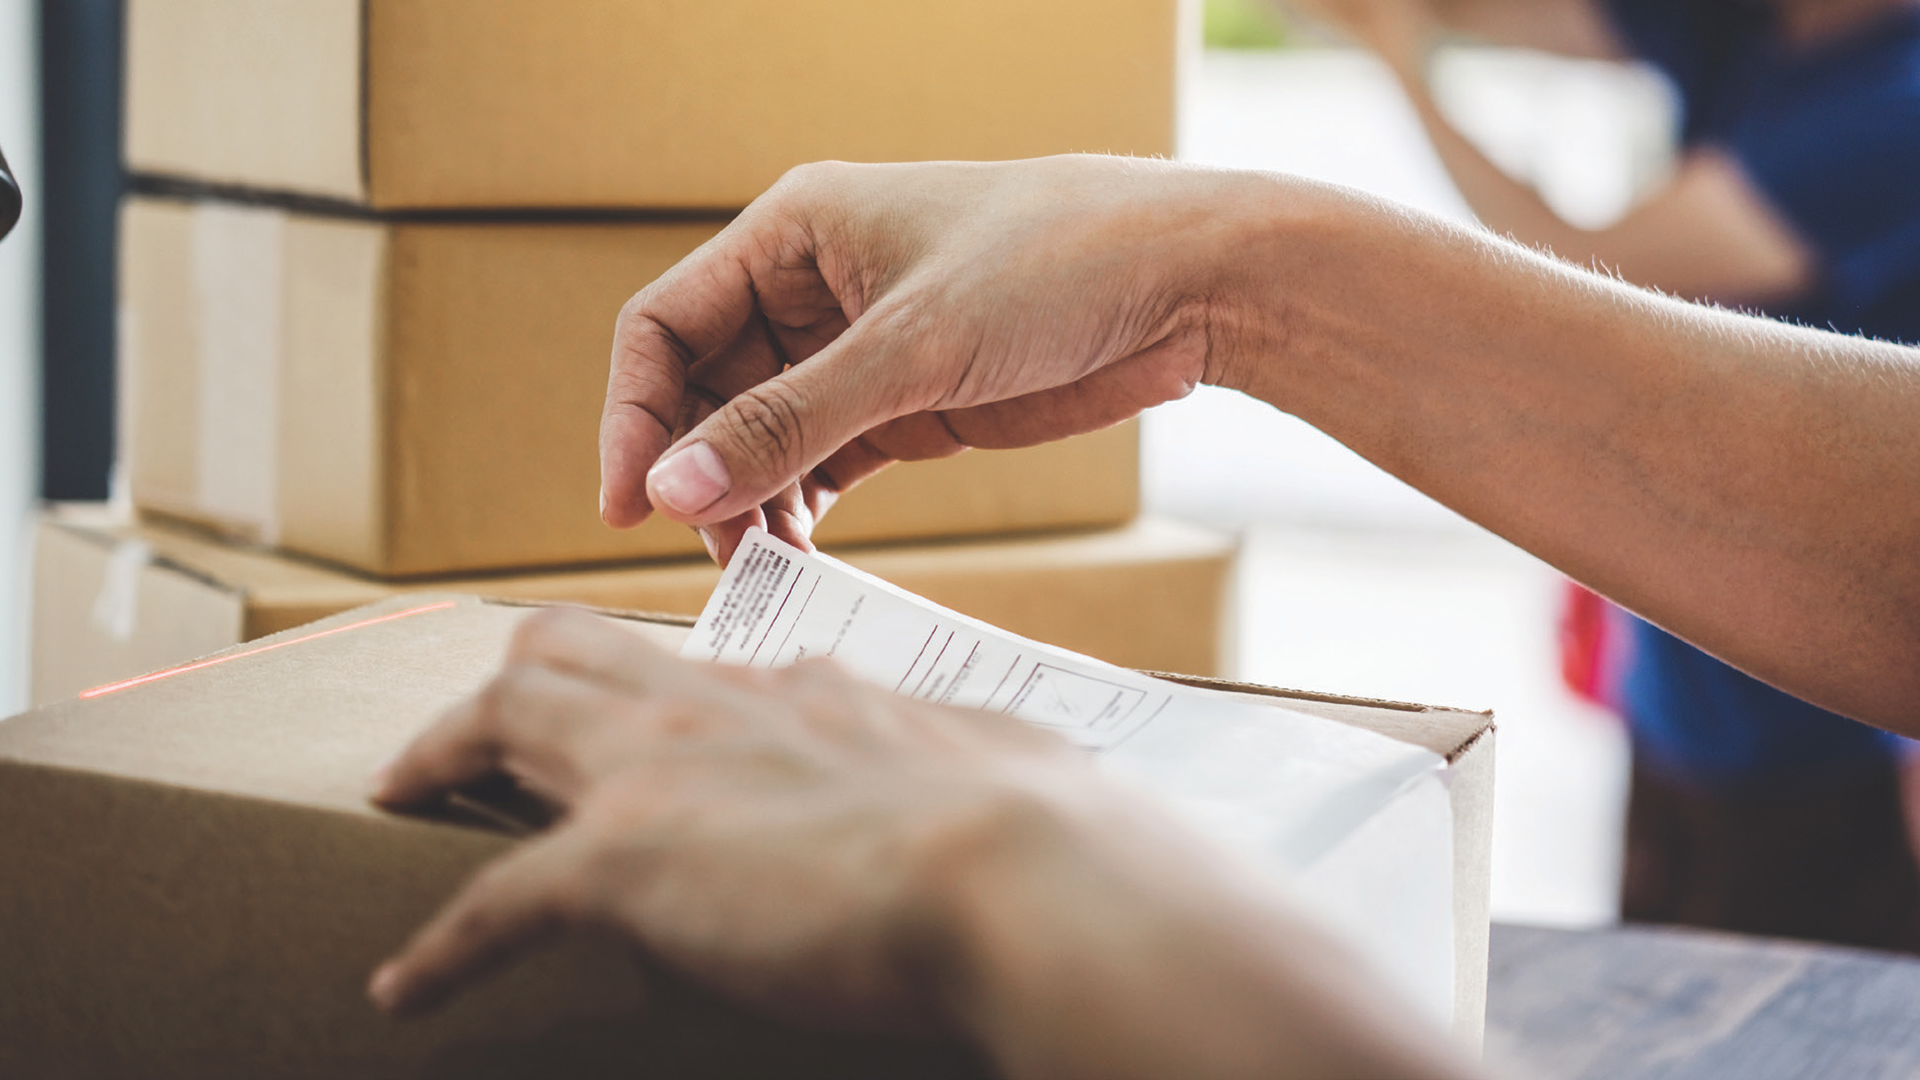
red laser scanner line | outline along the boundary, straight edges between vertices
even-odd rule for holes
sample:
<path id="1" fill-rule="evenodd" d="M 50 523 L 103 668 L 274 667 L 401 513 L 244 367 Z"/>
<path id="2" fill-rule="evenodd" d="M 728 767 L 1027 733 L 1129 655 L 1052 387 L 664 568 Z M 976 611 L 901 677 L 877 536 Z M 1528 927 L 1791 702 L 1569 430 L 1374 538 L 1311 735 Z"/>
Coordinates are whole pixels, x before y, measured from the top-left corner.
<path id="1" fill-rule="evenodd" d="M 434 611 L 455 607 L 458 602 L 449 600 L 402 611 L 249 649 L 239 652 L 187 664 L 87 690 L 78 695 L 81 699 L 91 699 L 159 680 L 310 641 Z"/>

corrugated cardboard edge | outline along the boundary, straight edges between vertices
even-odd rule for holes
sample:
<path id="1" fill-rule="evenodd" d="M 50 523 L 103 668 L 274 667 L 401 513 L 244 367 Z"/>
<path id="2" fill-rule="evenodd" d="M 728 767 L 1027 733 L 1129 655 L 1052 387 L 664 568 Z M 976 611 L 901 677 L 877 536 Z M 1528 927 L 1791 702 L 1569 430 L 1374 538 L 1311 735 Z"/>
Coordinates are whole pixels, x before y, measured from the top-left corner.
<path id="1" fill-rule="evenodd" d="M 1444 754 L 1450 764 L 1473 747 L 1483 735 L 1495 731 L 1491 710 L 1477 710 L 1288 688 L 1231 680 L 1144 670 L 1147 675 L 1184 685 L 1300 701 L 1388 710 L 1429 716 L 1444 715 L 1470 721 L 1477 718 L 1482 730 Z"/>
<path id="2" fill-rule="evenodd" d="M 632 621 L 639 621 L 671 626 L 690 628 L 696 624 L 698 617 L 681 614 L 597 606 L 573 603 L 560 604 L 555 602 L 506 597 L 495 597 L 483 594 L 476 594 L 482 602 L 496 606 L 533 609 L 560 606 L 578 608 L 595 614 Z"/>

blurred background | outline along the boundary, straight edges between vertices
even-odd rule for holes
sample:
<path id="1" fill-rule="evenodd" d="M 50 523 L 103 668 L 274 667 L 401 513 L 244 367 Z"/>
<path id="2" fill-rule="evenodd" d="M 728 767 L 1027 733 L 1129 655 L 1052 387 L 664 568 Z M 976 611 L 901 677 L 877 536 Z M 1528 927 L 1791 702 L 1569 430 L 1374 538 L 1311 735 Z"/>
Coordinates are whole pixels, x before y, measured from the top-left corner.
<path id="1" fill-rule="evenodd" d="M 1204 390 L 1147 418 L 1143 434 L 1145 498 L 1149 511 L 1240 532 L 1246 541 L 1235 590 L 1233 673 L 1242 679 L 1293 687 L 1495 710 L 1501 731 L 1493 900 L 1497 920 L 1593 926 L 1615 918 L 1626 763 L 1625 738 L 1612 717 L 1575 699 L 1560 683 L 1554 630 L 1562 583 L 1550 570 L 1369 466 L 1313 429 L 1235 394 Z M 102 499 L 108 494 L 113 447 L 113 211 L 119 192 L 119 5 L 113 0 L 0 0 L 0 141 L 27 194 L 27 218 L 0 249 L 0 714 L 26 704 L 27 557 L 37 501 Z M 1208 0 L 1202 12 L 1205 47 L 1182 73 L 1178 153 L 1190 161 L 1291 172 L 1365 189 L 1453 218 L 1472 219 L 1388 71 L 1370 56 L 1288 23 L 1257 0 Z M 1568 221 L 1598 224 L 1618 215 L 1672 160 L 1673 108 L 1659 80 L 1637 68 L 1484 48 L 1450 48 L 1440 58 L 1435 88 L 1450 116 L 1503 168 L 1533 183 Z"/>

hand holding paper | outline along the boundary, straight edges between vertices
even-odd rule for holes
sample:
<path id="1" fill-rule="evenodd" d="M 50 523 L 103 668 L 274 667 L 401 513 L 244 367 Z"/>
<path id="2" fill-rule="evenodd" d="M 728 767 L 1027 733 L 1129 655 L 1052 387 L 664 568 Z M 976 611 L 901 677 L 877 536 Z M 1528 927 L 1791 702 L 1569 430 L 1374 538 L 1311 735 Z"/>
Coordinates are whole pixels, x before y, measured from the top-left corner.
<path id="1" fill-rule="evenodd" d="M 600 438 L 604 519 L 619 528 L 636 524 L 654 510 L 706 529 L 725 558 L 748 527 L 759 525 L 797 547 L 834 496 L 894 461 L 944 456 L 968 447 L 1023 447 L 1105 427 L 1188 392 L 1207 374 L 1212 342 L 1203 323 L 1211 270 L 1195 265 L 1188 248 L 1209 217 L 1198 192 L 1231 185 L 1224 174 L 1152 168 L 1126 159 L 1079 157 L 1016 164 L 814 165 L 793 171 L 710 243 L 632 298 L 619 319 Z M 1099 264 L 1094 274 L 1065 253 Z M 850 196 L 863 212 L 845 212 Z"/>

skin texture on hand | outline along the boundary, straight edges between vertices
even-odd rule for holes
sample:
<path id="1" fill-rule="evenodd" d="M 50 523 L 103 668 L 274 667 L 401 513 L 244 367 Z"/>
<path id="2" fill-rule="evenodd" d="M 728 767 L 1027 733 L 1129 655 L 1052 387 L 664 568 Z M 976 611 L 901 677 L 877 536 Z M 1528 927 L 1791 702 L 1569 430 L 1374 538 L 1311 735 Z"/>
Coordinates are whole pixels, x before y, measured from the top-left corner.
<path id="1" fill-rule="evenodd" d="M 1353 961 L 1298 920 L 1263 878 L 1176 827 L 1165 813 L 1102 777 L 1082 750 L 1006 716 L 932 706 L 861 685 L 827 661 L 771 671 L 689 665 L 599 617 L 556 608 L 527 618 L 496 681 L 424 734 L 380 777 L 377 801 L 397 808 L 502 770 L 561 810 L 559 824 L 486 868 L 370 980 L 370 996 L 401 1015 L 430 1009 L 488 970 L 573 927 L 613 928 L 669 967 L 765 1012 L 801 1023 L 953 1034 L 978 1044 L 1012 1077 L 1468 1076 L 1441 1036 L 1408 1019 Z"/>
<path id="2" fill-rule="evenodd" d="M 1237 388 L 1307 420 L 1392 473 L 1612 599 L 1754 675 L 1839 713 L 1920 735 L 1920 516 L 1920 370 L 1912 351 L 1684 305 L 1376 199 L 1292 178 L 1151 162 L 1078 157 L 987 165 L 833 166 L 797 173 L 626 309 L 601 441 L 609 520 L 634 521 L 663 488 L 705 496 L 706 508 L 669 515 L 725 533 L 720 549 L 780 498 L 800 507 L 893 458 L 1042 441 L 1113 423 L 1204 381 Z M 725 405 L 668 447 L 706 398 L 686 389 L 702 380 Z M 772 513 L 771 530 L 801 542 L 806 515 Z"/>
<path id="3" fill-rule="evenodd" d="M 639 941 L 653 956 L 751 1004 L 791 1019 L 855 1026 L 925 1026 L 932 1018 L 912 978 L 942 948 L 927 891 L 928 875 L 1004 817 L 1094 783 L 1083 754 L 1009 717 L 944 709 L 868 688 L 821 661 L 775 671 L 689 665 L 597 616 L 554 608 L 527 618 L 494 682 L 418 738 L 378 780 L 376 802 L 401 808 L 502 771 L 560 810 L 560 824 L 482 873 L 374 979 L 375 999 L 397 1013 L 429 1008 L 453 988 L 571 924 L 612 927 Z"/>
<path id="4" fill-rule="evenodd" d="M 617 528 L 635 524 L 654 511 L 707 530 L 724 562 L 750 524 L 806 549 L 811 524 L 837 494 L 892 461 L 944 456 L 969 447 L 1020 447 L 1105 427 L 1184 394 L 1207 376 L 1209 292 L 1218 261 L 1194 262 L 1194 237 L 1228 242 L 1205 200 L 1193 200 L 1196 173 L 1174 178 L 1148 162 L 1111 158 L 1062 158 L 1027 163 L 809 167 L 793 172 L 707 245 L 631 300 L 620 317 L 600 434 L 604 518 Z"/>

